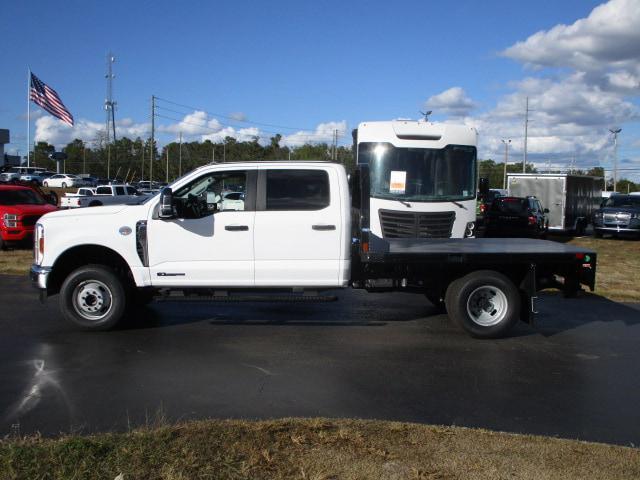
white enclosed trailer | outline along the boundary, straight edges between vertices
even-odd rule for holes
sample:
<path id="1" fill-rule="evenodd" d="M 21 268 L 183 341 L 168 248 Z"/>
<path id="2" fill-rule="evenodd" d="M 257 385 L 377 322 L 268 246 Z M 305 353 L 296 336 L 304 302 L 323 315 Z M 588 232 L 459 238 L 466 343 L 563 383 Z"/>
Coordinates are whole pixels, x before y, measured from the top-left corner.
<path id="1" fill-rule="evenodd" d="M 534 196 L 539 199 L 543 207 L 548 209 L 549 231 L 583 233 L 587 226 L 591 222 L 593 212 L 598 208 L 601 201 L 601 191 L 597 185 L 598 178 L 589 176 L 568 174 L 508 174 L 507 183 L 509 196 L 519 197 Z"/>

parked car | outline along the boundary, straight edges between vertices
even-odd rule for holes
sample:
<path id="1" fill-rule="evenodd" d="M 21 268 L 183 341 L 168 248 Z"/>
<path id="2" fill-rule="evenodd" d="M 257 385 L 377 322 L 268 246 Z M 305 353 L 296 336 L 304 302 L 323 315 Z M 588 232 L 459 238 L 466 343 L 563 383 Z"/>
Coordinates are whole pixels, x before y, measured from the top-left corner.
<path id="1" fill-rule="evenodd" d="M 484 225 L 484 219 L 486 211 L 489 209 L 495 198 L 506 195 L 501 192 L 501 190 L 495 189 L 490 189 L 484 194 L 479 194 L 477 199 L 476 208 L 476 226 L 480 227 Z"/>
<path id="2" fill-rule="evenodd" d="M 640 236 L 640 196 L 636 195 L 632 195 L 616 194 L 609 197 L 600 209 L 595 212 L 593 220 L 594 228 L 594 235 L 601 238 L 604 234 L 623 235 L 629 235 Z"/>
<path id="3" fill-rule="evenodd" d="M 537 197 L 498 197 L 492 203 L 485 215 L 486 237 L 522 237 L 545 238 L 548 230 L 548 208 L 543 208 Z"/>
<path id="4" fill-rule="evenodd" d="M 55 174 L 48 178 L 43 181 L 43 186 L 47 187 L 60 188 L 76 187 L 87 186 L 87 182 L 86 182 L 81 178 L 75 175 L 65 174 Z"/>
<path id="5" fill-rule="evenodd" d="M 60 200 L 60 204 L 61 208 L 93 207 L 107 205 L 126 204 L 131 202 L 138 201 L 141 194 L 134 187 L 126 185 L 101 185 L 94 189 L 87 188 L 78 190 L 75 194 L 65 194 Z"/>
<path id="6" fill-rule="evenodd" d="M 9 243 L 25 241 L 32 238 L 35 224 L 42 215 L 57 210 L 56 206 L 50 203 L 34 189 L 27 186 L 13 185 L 0 185 L 0 249 L 2 249 Z"/>

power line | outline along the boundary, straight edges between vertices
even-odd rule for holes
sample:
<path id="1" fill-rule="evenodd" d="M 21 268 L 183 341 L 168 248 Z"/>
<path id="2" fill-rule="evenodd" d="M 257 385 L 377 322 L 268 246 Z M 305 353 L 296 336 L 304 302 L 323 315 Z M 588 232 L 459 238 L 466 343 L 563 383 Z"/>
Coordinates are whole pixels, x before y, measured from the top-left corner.
<path id="1" fill-rule="evenodd" d="M 243 120 L 226 115 L 214 113 L 209 112 L 204 109 L 183 104 L 178 103 L 161 97 L 156 97 L 156 99 L 178 106 L 196 111 L 201 111 L 212 117 L 216 117 L 223 118 L 237 122 L 270 127 L 274 128 L 278 128 L 290 130 L 313 130 L 312 128 L 298 127 L 285 126 L 276 124 L 265 123 L 252 121 L 248 120 Z M 174 112 L 177 113 L 185 113 L 183 112 Z"/>

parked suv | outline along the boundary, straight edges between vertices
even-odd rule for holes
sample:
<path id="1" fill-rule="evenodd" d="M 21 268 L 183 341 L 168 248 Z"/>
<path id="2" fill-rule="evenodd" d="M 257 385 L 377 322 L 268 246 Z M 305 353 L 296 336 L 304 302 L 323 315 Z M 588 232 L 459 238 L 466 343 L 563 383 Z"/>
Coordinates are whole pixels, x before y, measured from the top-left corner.
<path id="1" fill-rule="evenodd" d="M 536 197 L 498 197 L 492 202 L 491 207 L 485 212 L 486 237 L 523 237 L 544 238 L 548 230 L 548 209 L 544 208 Z"/>
<path id="2" fill-rule="evenodd" d="M 604 202 L 600 209 L 595 212 L 593 221 L 594 227 L 594 235 L 601 238 L 606 232 L 614 235 L 625 234 L 640 235 L 640 196 L 636 195 L 628 195 L 618 194 L 611 196 Z"/>
<path id="3" fill-rule="evenodd" d="M 0 185 L 0 249 L 4 248 L 8 242 L 19 242 L 33 237 L 34 226 L 39 218 L 45 214 L 57 210 L 56 206 L 49 203 L 34 189 L 26 186 L 10 185 Z"/>

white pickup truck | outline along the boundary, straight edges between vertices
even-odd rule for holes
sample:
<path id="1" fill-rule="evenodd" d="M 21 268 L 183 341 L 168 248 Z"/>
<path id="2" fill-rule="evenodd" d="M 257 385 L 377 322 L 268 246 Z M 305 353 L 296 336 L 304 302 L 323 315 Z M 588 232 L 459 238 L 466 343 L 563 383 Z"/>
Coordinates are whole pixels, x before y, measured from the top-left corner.
<path id="1" fill-rule="evenodd" d="M 76 193 L 68 193 L 60 198 L 60 208 L 73 208 L 123 204 L 139 200 L 140 194 L 134 187 L 127 185 L 103 185 L 96 188 L 79 188 Z"/>
<path id="2" fill-rule="evenodd" d="M 43 297 L 59 294 L 59 306 L 65 318 L 84 329 L 105 331 L 133 314 L 129 307 L 157 296 L 188 301 L 241 300 L 245 294 L 267 296 L 277 292 L 275 300 L 306 301 L 323 298 L 319 291 L 352 287 L 375 291 L 401 291 L 423 294 L 434 303 L 445 307 L 450 317 L 476 338 L 502 336 L 520 319 L 531 322 L 535 293 L 542 288 L 557 287 L 572 295 L 584 284 L 594 288 L 596 253 L 556 242 L 525 239 L 485 239 L 379 238 L 370 232 L 368 166 L 360 165 L 349 180 L 342 165 L 326 162 L 251 162 L 206 165 L 183 177 L 154 197 L 140 197 L 137 205 L 106 206 L 99 209 L 75 209 L 46 214 L 35 226 L 35 260 L 30 276 Z M 242 203 L 223 205 L 222 193 L 232 188 L 245 193 Z"/>

